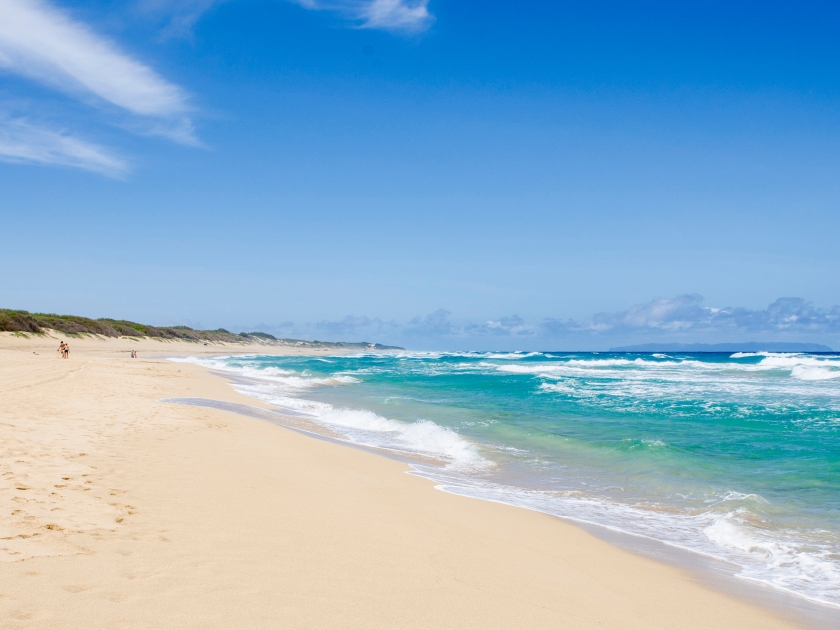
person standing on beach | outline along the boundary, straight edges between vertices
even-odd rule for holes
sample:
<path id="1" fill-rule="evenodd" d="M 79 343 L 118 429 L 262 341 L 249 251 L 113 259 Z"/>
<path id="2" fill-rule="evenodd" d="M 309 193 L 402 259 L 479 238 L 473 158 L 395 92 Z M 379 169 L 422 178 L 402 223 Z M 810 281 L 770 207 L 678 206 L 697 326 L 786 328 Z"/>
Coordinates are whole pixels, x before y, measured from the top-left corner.
<path id="1" fill-rule="evenodd" d="M 59 355 L 60 353 L 60 358 L 64 358 L 64 350 L 65 344 L 62 340 L 58 349 Z"/>
<path id="2" fill-rule="evenodd" d="M 65 343 L 64 350 L 64 359 L 69 358 L 69 344 L 67 343 Z"/>

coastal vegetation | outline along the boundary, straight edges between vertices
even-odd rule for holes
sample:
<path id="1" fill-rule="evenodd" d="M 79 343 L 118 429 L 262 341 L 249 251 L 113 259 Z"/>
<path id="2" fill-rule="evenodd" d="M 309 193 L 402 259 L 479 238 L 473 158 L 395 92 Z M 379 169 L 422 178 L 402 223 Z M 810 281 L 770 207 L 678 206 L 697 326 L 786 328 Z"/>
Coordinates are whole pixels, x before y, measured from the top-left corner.
<path id="1" fill-rule="evenodd" d="M 214 330 L 198 330 L 185 326 L 154 326 L 123 320 L 105 318 L 93 319 L 82 316 L 34 313 L 23 310 L 0 309 L 0 332 L 6 332 L 41 335 L 53 330 L 70 336 L 93 335 L 108 337 L 144 337 L 165 340 L 177 340 L 198 342 L 253 343 L 273 345 L 289 345 L 309 347 L 318 347 L 388 349 L 398 349 L 392 346 L 362 342 L 357 343 L 312 341 L 278 338 L 265 332 L 246 332 L 234 333 L 222 328 Z"/>

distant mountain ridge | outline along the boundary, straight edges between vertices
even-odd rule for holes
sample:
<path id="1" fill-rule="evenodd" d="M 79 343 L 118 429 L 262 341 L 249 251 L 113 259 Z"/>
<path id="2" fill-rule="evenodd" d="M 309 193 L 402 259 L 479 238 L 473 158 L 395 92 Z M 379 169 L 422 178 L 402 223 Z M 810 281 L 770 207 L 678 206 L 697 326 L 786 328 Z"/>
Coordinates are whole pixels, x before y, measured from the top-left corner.
<path id="1" fill-rule="evenodd" d="M 744 343 L 726 343 L 710 344 L 698 343 L 690 344 L 668 343 L 653 343 L 616 347 L 610 348 L 609 352 L 647 353 L 652 352 L 780 352 L 834 352 L 831 348 L 822 344 L 785 342 L 746 342 Z"/>

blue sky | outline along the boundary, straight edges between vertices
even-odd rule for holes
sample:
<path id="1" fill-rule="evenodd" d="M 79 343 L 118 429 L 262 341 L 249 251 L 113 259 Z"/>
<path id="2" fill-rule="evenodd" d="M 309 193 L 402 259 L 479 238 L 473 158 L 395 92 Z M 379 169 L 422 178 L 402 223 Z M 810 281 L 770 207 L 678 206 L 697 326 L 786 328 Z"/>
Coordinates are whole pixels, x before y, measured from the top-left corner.
<path id="1" fill-rule="evenodd" d="M 0 304 L 9 307 L 239 330 L 256 328 L 294 336 L 389 341 L 420 347 L 591 348 L 642 341 L 804 340 L 840 346 L 840 212 L 840 38 L 840 9 L 834 3 L 472 2 L 385 0 L 48 2 L 0 0 Z"/>

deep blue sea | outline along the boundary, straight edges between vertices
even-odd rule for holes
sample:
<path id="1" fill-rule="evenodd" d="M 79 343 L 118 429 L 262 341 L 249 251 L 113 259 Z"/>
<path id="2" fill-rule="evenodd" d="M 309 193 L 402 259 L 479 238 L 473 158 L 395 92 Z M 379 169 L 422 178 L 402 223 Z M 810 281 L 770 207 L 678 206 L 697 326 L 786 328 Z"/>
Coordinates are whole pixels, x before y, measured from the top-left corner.
<path id="1" fill-rule="evenodd" d="M 305 418 L 345 441 L 397 452 L 413 461 L 415 470 L 453 492 L 510 503 L 643 536 L 735 563 L 739 577 L 758 581 L 812 600 L 840 606 L 840 355 L 781 354 L 423 353 L 332 357 L 235 356 L 188 360 L 236 375 L 236 389 Z"/>

